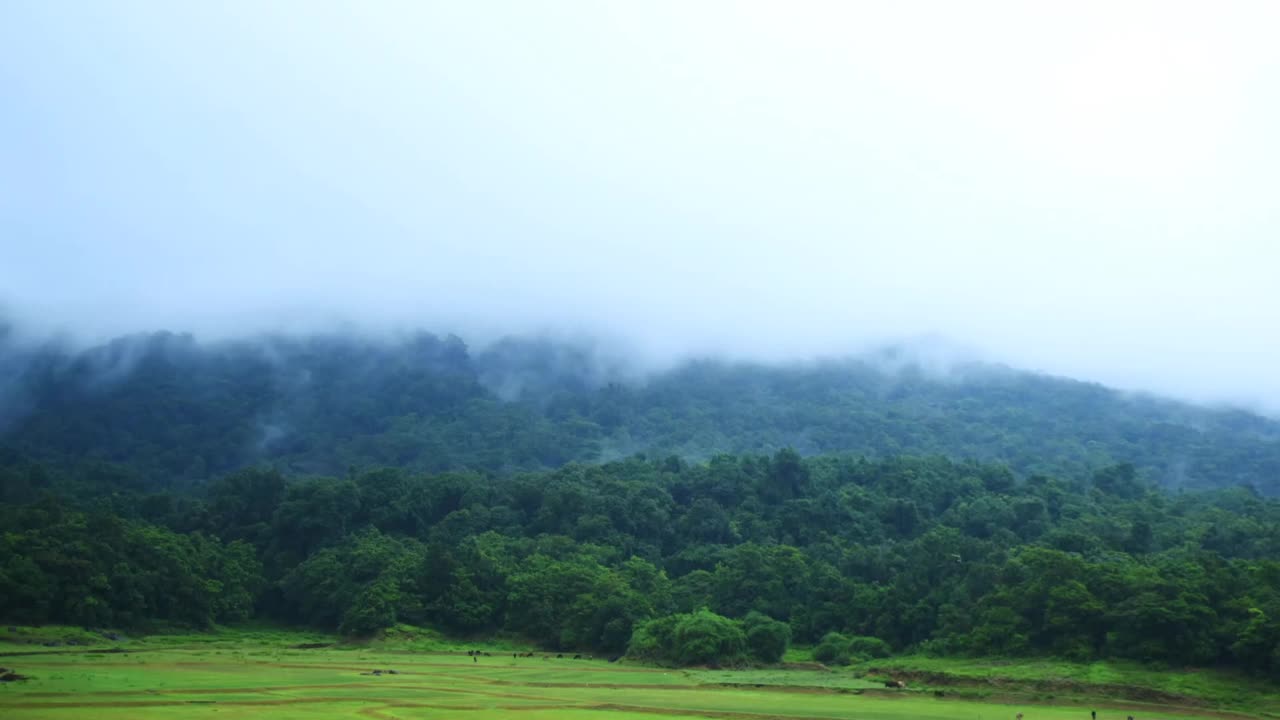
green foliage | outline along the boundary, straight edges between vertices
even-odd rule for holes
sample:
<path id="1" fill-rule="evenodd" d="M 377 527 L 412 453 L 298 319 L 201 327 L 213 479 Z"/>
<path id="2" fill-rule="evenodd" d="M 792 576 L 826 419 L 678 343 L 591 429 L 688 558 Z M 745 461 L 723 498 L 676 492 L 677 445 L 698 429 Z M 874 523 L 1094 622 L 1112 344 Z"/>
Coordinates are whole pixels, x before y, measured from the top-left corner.
<path id="1" fill-rule="evenodd" d="M 859 636 L 854 636 L 848 639 L 848 652 L 850 657 L 859 660 L 890 657 L 891 649 L 887 643 L 877 637 Z"/>
<path id="2" fill-rule="evenodd" d="M 470 473 L 421 474 L 391 468 L 293 480 L 271 470 L 240 471 L 195 493 L 85 495 L 72 504 L 49 493 L 31 502 L 0 504 L 0 620 L 133 626 L 162 621 L 196 625 L 246 618 L 271 618 L 364 637 L 404 623 L 463 636 L 502 633 L 554 649 L 628 653 L 668 664 L 775 662 L 793 636 L 831 664 L 901 652 L 1153 661 L 1182 666 L 1228 665 L 1275 676 L 1280 624 L 1280 504 L 1243 489 L 1177 496 L 1151 488 L 1126 492 L 1124 468 L 1069 480 L 1040 476 L 1012 482 L 1005 467 L 936 458 L 799 458 L 791 452 L 766 456 L 717 456 L 704 464 L 634 457 L 605 464 L 505 476 Z M 13 454 L 0 473 L 57 475 Z"/>
<path id="3" fill-rule="evenodd" d="M 742 622 L 748 652 L 754 659 L 764 663 L 776 663 L 781 661 L 791 641 L 791 628 L 786 624 L 754 611 L 746 615 Z"/>
<path id="4" fill-rule="evenodd" d="M 511 338 L 474 353 L 459 338 L 418 333 L 393 344 L 340 336 L 280 337 L 202 345 L 189 336 L 160 333 L 124 338 L 77 353 L 53 346 L 27 351 L 0 344 L 0 365 L 9 368 L 24 412 L 0 436 L 0 440 L 40 460 L 68 467 L 92 484 L 140 490 L 187 487 L 260 461 L 297 475 L 342 475 L 351 467 L 395 467 L 419 472 L 536 470 L 627 455 L 637 450 L 676 460 L 795 447 L 794 455 L 777 455 L 753 482 L 766 502 L 780 503 L 807 495 L 811 478 L 799 455 L 857 453 L 875 457 L 933 454 L 998 461 L 1021 475 L 1079 477 L 1113 465 L 1093 482 L 1100 493 L 1124 500 L 1136 500 L 1154 481 L 1172 487 L 1223 488 L 1246 484 L 1272 495 L 1280 494 L 1280 423 L 1238 411 L 1213 410 L 1112 391 L 1098 386 L 983 365 L 956 366 L 944 376 L 921 369 L 905 351 L 892 349 L 858 358 L 785 367 L 694 361 L 630 384 L 625 368 L 602 367 L 589 348 Z M 51 480 L 20 470 L 0 485 L 0 501 L 28 502 Z M 901 536 L 911 535 L 920 509 L 901 501 L 881 509 Z M 990 493 L 1008 494 L 1016 478 L 1007 470 L 976 477 Z M 706 542 L 728 542 L 732 539 L 709 517 Z M 254 531 L 250 511 L 234 523 L 245 534 Z"/>
<path id="5" fill-rule="evenodd" d="M 819 644 L 814 647 L 812 654 L 815 661 L 827 664 L 845 665 L 851 662 L 849 637 L 837 632 L 830 632 L 824 636 Z"/>
<path id="6" fill-rule="evenodd" d="M 637 627 L 628 647 L 630 657 L 680 666 L 707 665 L 714 667 L 740 665 L 748 659 L 747 638 L 741 623 L 703 609 L 690 613 L 678 614 L 645 622 Z M 757 627 L 773 621 L 756 619 Z"/>
<path id="7" fill-rule="evenodd" d="M 163 528 L 124 520 L 112 514 L 72 512 L 52 500 L 36 506 L 10 509 L 2 513 L 4 531 L 0 536 L 0 617 L 26 623 L 64 622 L 93 627 L 145 625 L 159 620 L 207 626 L 215 622 L 245 619 L 253 610 L 253 600 L 262 583 L 262 567 L 244 543 L 226 544 L 199 534 L 182 535 Z"/>
<path id="8" fill-rule="evenodd" d="M 280 582 L 285 600 L 295 607 L 305 621 L 318 626 L 336 628 L 345 634 L 367 635 L 402 621 L 421 617 L 420 603 L 412 588 L 414 571 L 424 561 L 424 548 L 417 541 L 388 537 L 374 529 L 348 537 L 339 545 L 319 551 L 290 571 Z"/>

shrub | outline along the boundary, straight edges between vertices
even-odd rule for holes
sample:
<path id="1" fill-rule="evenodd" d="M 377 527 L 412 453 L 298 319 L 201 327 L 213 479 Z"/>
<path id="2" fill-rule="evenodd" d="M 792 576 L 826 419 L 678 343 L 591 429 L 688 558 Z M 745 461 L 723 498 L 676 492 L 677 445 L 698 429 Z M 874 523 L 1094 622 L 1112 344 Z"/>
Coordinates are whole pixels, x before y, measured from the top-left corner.
<path id="1" fill-rule="evenodd" d="M 704 609 L 681 617 L 675 628 L 675 659 L 681 665 L 707 664 L 714 665 L 740 663 L 745 657 L 746 639 L 740 625 L 732 620 Z"/>
<path id="2" fill-rule="evenodd" d="M 640 623 L 635 627 L 627 648 L 627 655 L 632 658 L 660 662 L 672 662 L 675 654 L 675 626 L 681 616 L 677 614 Z"/>
<path id="3" fill-rule="evenodd" d="M 813 650 L 813 657 L 816 661 L 828 664 L 848 664 L 850 659 L 849 650 L 849 638 L 837 632 L 830 632 L 825 635 L 820 642 Z"/>
<path id="4" fill-rule="evenodd" d="M 791 626 L 754 611 L 747 615 L 742 624 L 745 631 L 747 649 L 754 659 L 767 663 L 776 663 L 781 660 L 789 645 L 791 637 Z"/>
<path id="5" fill-rule="evenodd" d="M 746 635 L 738 622 L 703 609 L 693 613 L 674 615 L 645 622 L 636 627 L 628 647 L 628 657 L 680 665 L 706 664 L 711 665 L 739 664 L 746 659 Z"/>
<path id="6" fill-rule="evenodd" d="M 865 636 L 854 636 L 848 639 L 848 652 L 851 658 L 885 658 L 891 654 L 891 648 L 886 642 L 877 637 Z"/>

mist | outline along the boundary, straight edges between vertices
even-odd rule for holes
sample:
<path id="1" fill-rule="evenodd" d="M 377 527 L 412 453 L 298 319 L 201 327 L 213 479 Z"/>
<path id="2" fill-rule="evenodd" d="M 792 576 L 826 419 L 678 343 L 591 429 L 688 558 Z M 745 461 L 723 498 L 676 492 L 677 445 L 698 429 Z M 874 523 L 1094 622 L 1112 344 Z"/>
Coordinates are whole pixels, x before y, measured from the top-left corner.
<path id="1" fill-rule="evenodd" d="M 1018 3 L 589 3 L 232 2 L 203 5 L 124 1 L 69 3 L 9 2 L 0 8 L 0 310 L 22 338 L 60 336 L 91 343 L 131 332 L 166 329 L 218 340 L 275 331 L 452 332 L 480 345 L 512 333 L 598 338 L 649 365 L 707 354 L 771 362 L 837 355 L 920 337 L 942 352 L 1200 401 L 1280 412 L 1280 285 L 1280 215 L 1280 50 L 1271 39 L 1280 11 L 1274 4 L 1084 3 L 1053 9 Z"/>

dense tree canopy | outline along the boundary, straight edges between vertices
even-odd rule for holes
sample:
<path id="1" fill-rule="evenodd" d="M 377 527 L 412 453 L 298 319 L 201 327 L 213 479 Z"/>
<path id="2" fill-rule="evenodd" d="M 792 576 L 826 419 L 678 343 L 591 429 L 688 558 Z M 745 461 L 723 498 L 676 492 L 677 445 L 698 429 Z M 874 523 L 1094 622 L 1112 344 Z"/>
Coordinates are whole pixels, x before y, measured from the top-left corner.
<path id="1" fill-rule="evenodd" d="M 1224 663 L 1280 677 L 1280 503 L 1267 497 L 1280 491 L 1280 424 L 1250 415 L 1119 395 L 1099 387 L 979 365 L 931 375 L 894 353 L 788 368 L 698 361 L 640 379 L 578 347 L 510 340 L 473 354 L 460 340 L 420 334 L 393 342 L 335 336 L 201 345 L 188 337 L 161 334 L 128 338 L 80 352 L 0 345 L 0 619 L 133 627 L 166 621 L 197 626 L 257 616 L 363 636 L 400 623 L 428 625 L 462 636 L 515 632 L 547 648 L 589 649 L 677 664 L 776 662 L 794 639 L 834 664 L 899 651 L 1134 659 L 1187 665 Z"/>
<path id="2" fill-rule="evenodd" d="M 941 653 L 1133 658 L 1181 665 L 1228 664 L 1280 675 L 1280 503 L 1245 489 L 1171 495 L 1122 465 L 1068 480 L 1040 475 L 1019 481 L 1005 466 L 930 457 L 801 457 L 785 449 L 770 456 L 717 456 L 705 463 L 639 458 L 527 474 L 425 473 L 386 468 L 334 477 L 289 478 L 271 469 L 245 469 L 186 493 L 142 491 L 114 475 L 74 475 L 10 453 L 0 467 L 0 477 L 23 480 L 38 498 L 0 505 L 0 617 L 16 621 L 130 625 L 165 620 L 199 625 L 253 615 L 361 635 L 400 623 L 430 625 L 465 637 L 503 631 L 524 635 L 545 647 L 631 654 L 663 662 L 730 664 L 775 661 L 791 640 L 818 645 L 818 656 L 832 663 L 909 649 Z"/>
<path id="3" fill-rule="evenodd" d="M 395 467 L 434 473 L 459 470 L 503 472 L 557 468 L 569 462 L 598 462 L 642 452 L 702 462 L 722 453 L 760 453 L 793 447 L 802 455 L 854 453 L 874 457 L 935 454 L 1005 464 L 1020 476 L 1079 477 L 1118 463 L 1132 463 L 1137 477 L 1173 488 L 1219 488 L 1250 484 L 1266 495 L 1280 495 L 1280 423 L 1238 411 L 1212 410 L 1112 391 L 1099 386 L 978 364 L 927 372 L 904 350 L 890 350 L 854 359 L 786 366 L 700 361 L 645 375 L 592 349 L 545 341 L 507 340 L 473 353 L 460 339 L 419 334 L 393 341 L 339 335 L 201 344 L 188 336 L 162 333 L 125 338 L 77 353 L 54 346 L 31 348 L 0 340 L 0 442 L 55 465 L 74 462 L 79 475 L 113 476 L 145 488 L 180 488 L 266 461 L 295 474 L 344 475 L 349 468 Z M 782 459 L 765 502 L 784 502 L 804 492 L 802 469 Z M 1142 492 L 1132 476 L 1107 478 L 1115 494 Z M 892 510 L 904 528 L 914 520 L 906 504 Z"/>

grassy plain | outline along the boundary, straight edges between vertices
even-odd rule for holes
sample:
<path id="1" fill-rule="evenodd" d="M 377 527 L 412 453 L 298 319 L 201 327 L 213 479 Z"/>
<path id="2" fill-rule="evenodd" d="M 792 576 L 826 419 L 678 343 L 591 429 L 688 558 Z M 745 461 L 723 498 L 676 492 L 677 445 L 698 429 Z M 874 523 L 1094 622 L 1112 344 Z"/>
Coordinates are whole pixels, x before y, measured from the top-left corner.
<path id="1" fill-rule="evenodd" d="M 675 670 L 565 657 L 511 657 L 527 649 L 516 642 L 480 645 L 489 655 L 474 660 L 464 653 L 469 647 L 428 632 L 405 627 L 376 642 L 343 645 L 330 636 L 265 628 L 107 640 L 100 635 L 67 628 L 21 629 L 12 636 L 0 632 L 0 664 L 32 678 L 26 681 L 0 684 L 0 716 L 8 720 L 75 720 L 276 718 L 282 720 L 375 719 L 656 720 L 676 717 L 736 720 L 858 718 L 864 720 L 998 720 L 1024 713 L 1025 720 L 1085 720 L 1095 708 L 1101 720 L 1167 718 L 1278 717 L 1280 698 L 1274 687 L 1254 685 L 1228 675 L 1205 673 L 1193 682 L 1178 673 L 1159 673 L 1137 667 L 1032 663 L 1004 664 L 902 657 L 848 669 Z M 1159 701 L 1118 699 L 1112 691 L 1138 681 L 1150 683 Z M 908 690 L 887 690 L 875 677 L 907 676 Z"/>

